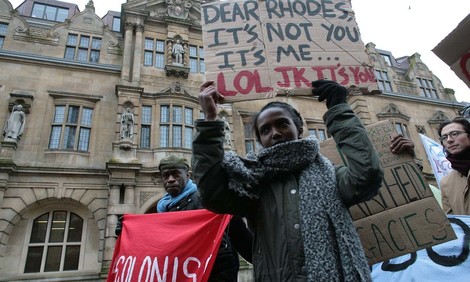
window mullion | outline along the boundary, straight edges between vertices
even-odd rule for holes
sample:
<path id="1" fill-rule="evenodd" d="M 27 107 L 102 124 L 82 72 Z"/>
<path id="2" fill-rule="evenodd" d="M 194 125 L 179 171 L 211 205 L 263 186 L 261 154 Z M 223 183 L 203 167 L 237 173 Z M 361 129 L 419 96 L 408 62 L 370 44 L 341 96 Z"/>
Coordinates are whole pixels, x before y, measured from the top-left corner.
<path id="1" fill-rule="evenodd" d="M 68 120 L 69 114 L 70 114 L 69 111 L 70 106 L 68 105 L 66 105 L 64 117 L 63 128 L 62 145 L 61 149 L 67 149 L 68 141 L 68 137 L 70 134 L 70 128 Z"/>
<path id="2" fill-rule="evenodd" d="M 47 225 L 46 234 L 43 247 L 43 252 L 41 262 L 40 272 L 44 272 L 45 268 L 46 260 L 47 255 L 49 246 L 50 233 L 52 226 L 52 214 L 50 211 L 48 214 L 48 221 Z"/>
<path id="3" fill-rule="evenodd" d="M 70 221 L 70 211 L 67 211 L 67 215 L 65 221 L 64 231 L 64 235 L 62 243 L 62 247 L 61 256 L 60 262 L 59 271 L 63 271 L 64 267 L 66 251 L 68 243 L 67 238 L 68 238 L 68 234 Z"/>
<path id="4" fill-rule="evenodd" d="M 79 148 L 79 143 L 81 131 L 82 118 L 83 112 L 83 107 L 81 106 L 79 106 L 79 112 L 77 120 L 75 137 L 74 138 L 74 150 L 78 150 Z"/>

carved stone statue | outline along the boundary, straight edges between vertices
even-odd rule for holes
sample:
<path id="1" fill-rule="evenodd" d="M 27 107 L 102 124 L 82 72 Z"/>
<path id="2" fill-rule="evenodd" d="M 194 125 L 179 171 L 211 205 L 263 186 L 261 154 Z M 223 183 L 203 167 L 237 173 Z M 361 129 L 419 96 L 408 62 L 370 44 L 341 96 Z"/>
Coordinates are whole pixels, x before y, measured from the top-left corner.
<path id="1" fill-rule="evenodd" d="M 231 129 L 229 123 L 224 116 L 223 118 L 222 116 L 222 120 L 224 121 L 224 146 L 225 146 L 231 149 L 233 148 L 232 138 L 231 133 Z"/>
<path id="2" fill-rule="evenodd" d="M 121 117 L 120 134 L 120 138 L 121 140 L 125 139 L 129 139 L 131 140 L 133 139 L 134 123 L 134 115 L 130 112 L 130 108 L 129 107 L 122 113 Z"/>
<path id="3" fill-rule="evenodd" d="M 174 59 L 173 65 L 183 65 L 183 57 L 185 52 L 184 48 L 179 39 L 173 44 L 172 51 L 172 56 Z"/>
<path id="4" fill-rule="evenodd" d="M 5 126 L 4 131 L 5 140 L 8 139 L 13 139 L 14 141 L 18 141 L 24 130 L 25 123 L 26 121 L 25 117 L 25 113 L 22 110 L 22 105 L 18 105 L 14 106 Z"/>

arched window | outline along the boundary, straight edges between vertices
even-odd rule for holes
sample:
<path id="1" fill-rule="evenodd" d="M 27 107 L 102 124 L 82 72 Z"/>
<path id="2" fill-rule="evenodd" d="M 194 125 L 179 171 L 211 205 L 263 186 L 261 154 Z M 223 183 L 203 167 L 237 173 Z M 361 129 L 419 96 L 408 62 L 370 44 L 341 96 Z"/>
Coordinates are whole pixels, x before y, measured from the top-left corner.
<path id="1" fill-rule="evenodd" d="M 35 218 L 32 224 L 30 240 L 29 241 L 26 261 L 24 271 L 26 273 L 34 273 L 78 270 L 79 266 L 84 222 L 83 218 L 72 212 L 60 210 L 45 213 Z"/>

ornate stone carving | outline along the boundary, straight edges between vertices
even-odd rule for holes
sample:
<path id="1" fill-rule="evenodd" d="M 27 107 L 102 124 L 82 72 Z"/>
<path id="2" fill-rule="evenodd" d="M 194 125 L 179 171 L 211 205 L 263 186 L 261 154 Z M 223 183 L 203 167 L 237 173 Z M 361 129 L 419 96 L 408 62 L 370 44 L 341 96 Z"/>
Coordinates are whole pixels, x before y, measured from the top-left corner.
<path id="1" fill-rule="evenodd" d="M 134 24 L 130 22 L 125 22 L 123 26 L 124 30 L 133 30 L 134 28 Z"/>
<path id="2" fill-rule="evenodd" d="M 136 24 L 135 26 L 136 32 L 143 32 L 144 30 L 144 25 L 140 24 Z"/>
<path id="3" fill-rule="evenodd" d="M 433 115 L 428 121 L 429 124 L 440 124 L 441 122 L 449 119 L 446 114 L 442 111 L 438 110 Z"/>
<path id="4" fill-rule="evenodd" d="M 390 103 L 380 111 L 377 115 L 377 117 L 382 118 L 388 118 L 392 117 L 399 118 L 403 119 L 407 121 L 410 120 L 410 117 L 401 112 L 397 106 L 395 104 L 391 103 Z"/>
<path id="5" fill-rule="evenodd" d="M 167 12 L 168 16 L 180 19 L 184 19 L 185 20 L 188 18 L 189 14 L 189 10 L 193 5 L 192 1 L 188 0 L 166 0 L 167 6 Z"/>
<path id="6" fill-rule="evenodd" d="M 148 199 L 149 199 L 157 194 L 157 192 L 142 192 L 140 193 L 140 197 L 139 201 L 141 207 Z"/>
<path id="7" fill-rule="evenodd" d="M 426 134 L 426 131 L 425 126 L 421 125 L 415 125 L 416 127 L 417 132 L 422 134 Z"/>
<path id="8" fill-rule="evenodd" d="M 172 75 L 176 77 L 182 77 L 187 79 L 189 75 L 190 68 L 182 66 L 172 65 L 166 65 L 165 68 L 166 76 L 172 76 Z"/>

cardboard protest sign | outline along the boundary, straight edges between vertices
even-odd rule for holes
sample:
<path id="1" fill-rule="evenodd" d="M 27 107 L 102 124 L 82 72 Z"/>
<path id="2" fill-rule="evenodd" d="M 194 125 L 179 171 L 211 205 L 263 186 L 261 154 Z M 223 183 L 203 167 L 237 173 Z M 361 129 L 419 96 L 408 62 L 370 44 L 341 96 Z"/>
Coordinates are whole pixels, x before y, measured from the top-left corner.
<path id="1" fill-rule="evenodd" d="M 111 265 L 108 276 L 107 281 L 204 281 L 208 280 L 225 229 L 231 217 L 230 215 L 219 215 L 202 209 L 198 210 L 139 215 L 135 214 L 128 214 L 124 215 L 122 232 L 117 240 Z"/>
<path id="2" fill-rule="evenodd" d="M 353 85 L 365 89 L 377 89 L 374 73 L 360 37 L 360 33 L 349 1 L 345 0 L 318 1 L 314 0 L 303 1 L 281 0 L 248 0 L 246 1 L 227 1 L 211 2 L 202 6 L 201 24 L 203 28 L 203 35 L 206 70 L 206 79 L 215 81 L 219 92 L 225 96 L 227 101 L 257 99 L 274 96 L 279 93 L 284 94 L 299 93 L 298 89 L 304 89 L 306 95 L 310 95 L 311 81 L 319 79 L 331 79 L 345 86 Z"/>
<path id="3" fill-rule="evenodd" d="M 414 161 L 408 154 L 393 154 L 390 149 L 390 143 L 391 135 L 396 133 L 393 124 L 389 121 L 383 121 L 366 127 L 370 139 L 379 156 L 384 173 L 384 180 L 377 196 L 368 201 L 351 207 L 350 212 L 364 248 L 369 265 L 455 239 L 455 235 L 446 216 L 440 207 L 424 177 Z M 321 143 L 321 152 L 336 163 L 347 163 L 347 159 L 338 150 L 334 151 L 334 140 L 330 139 Z"/>

